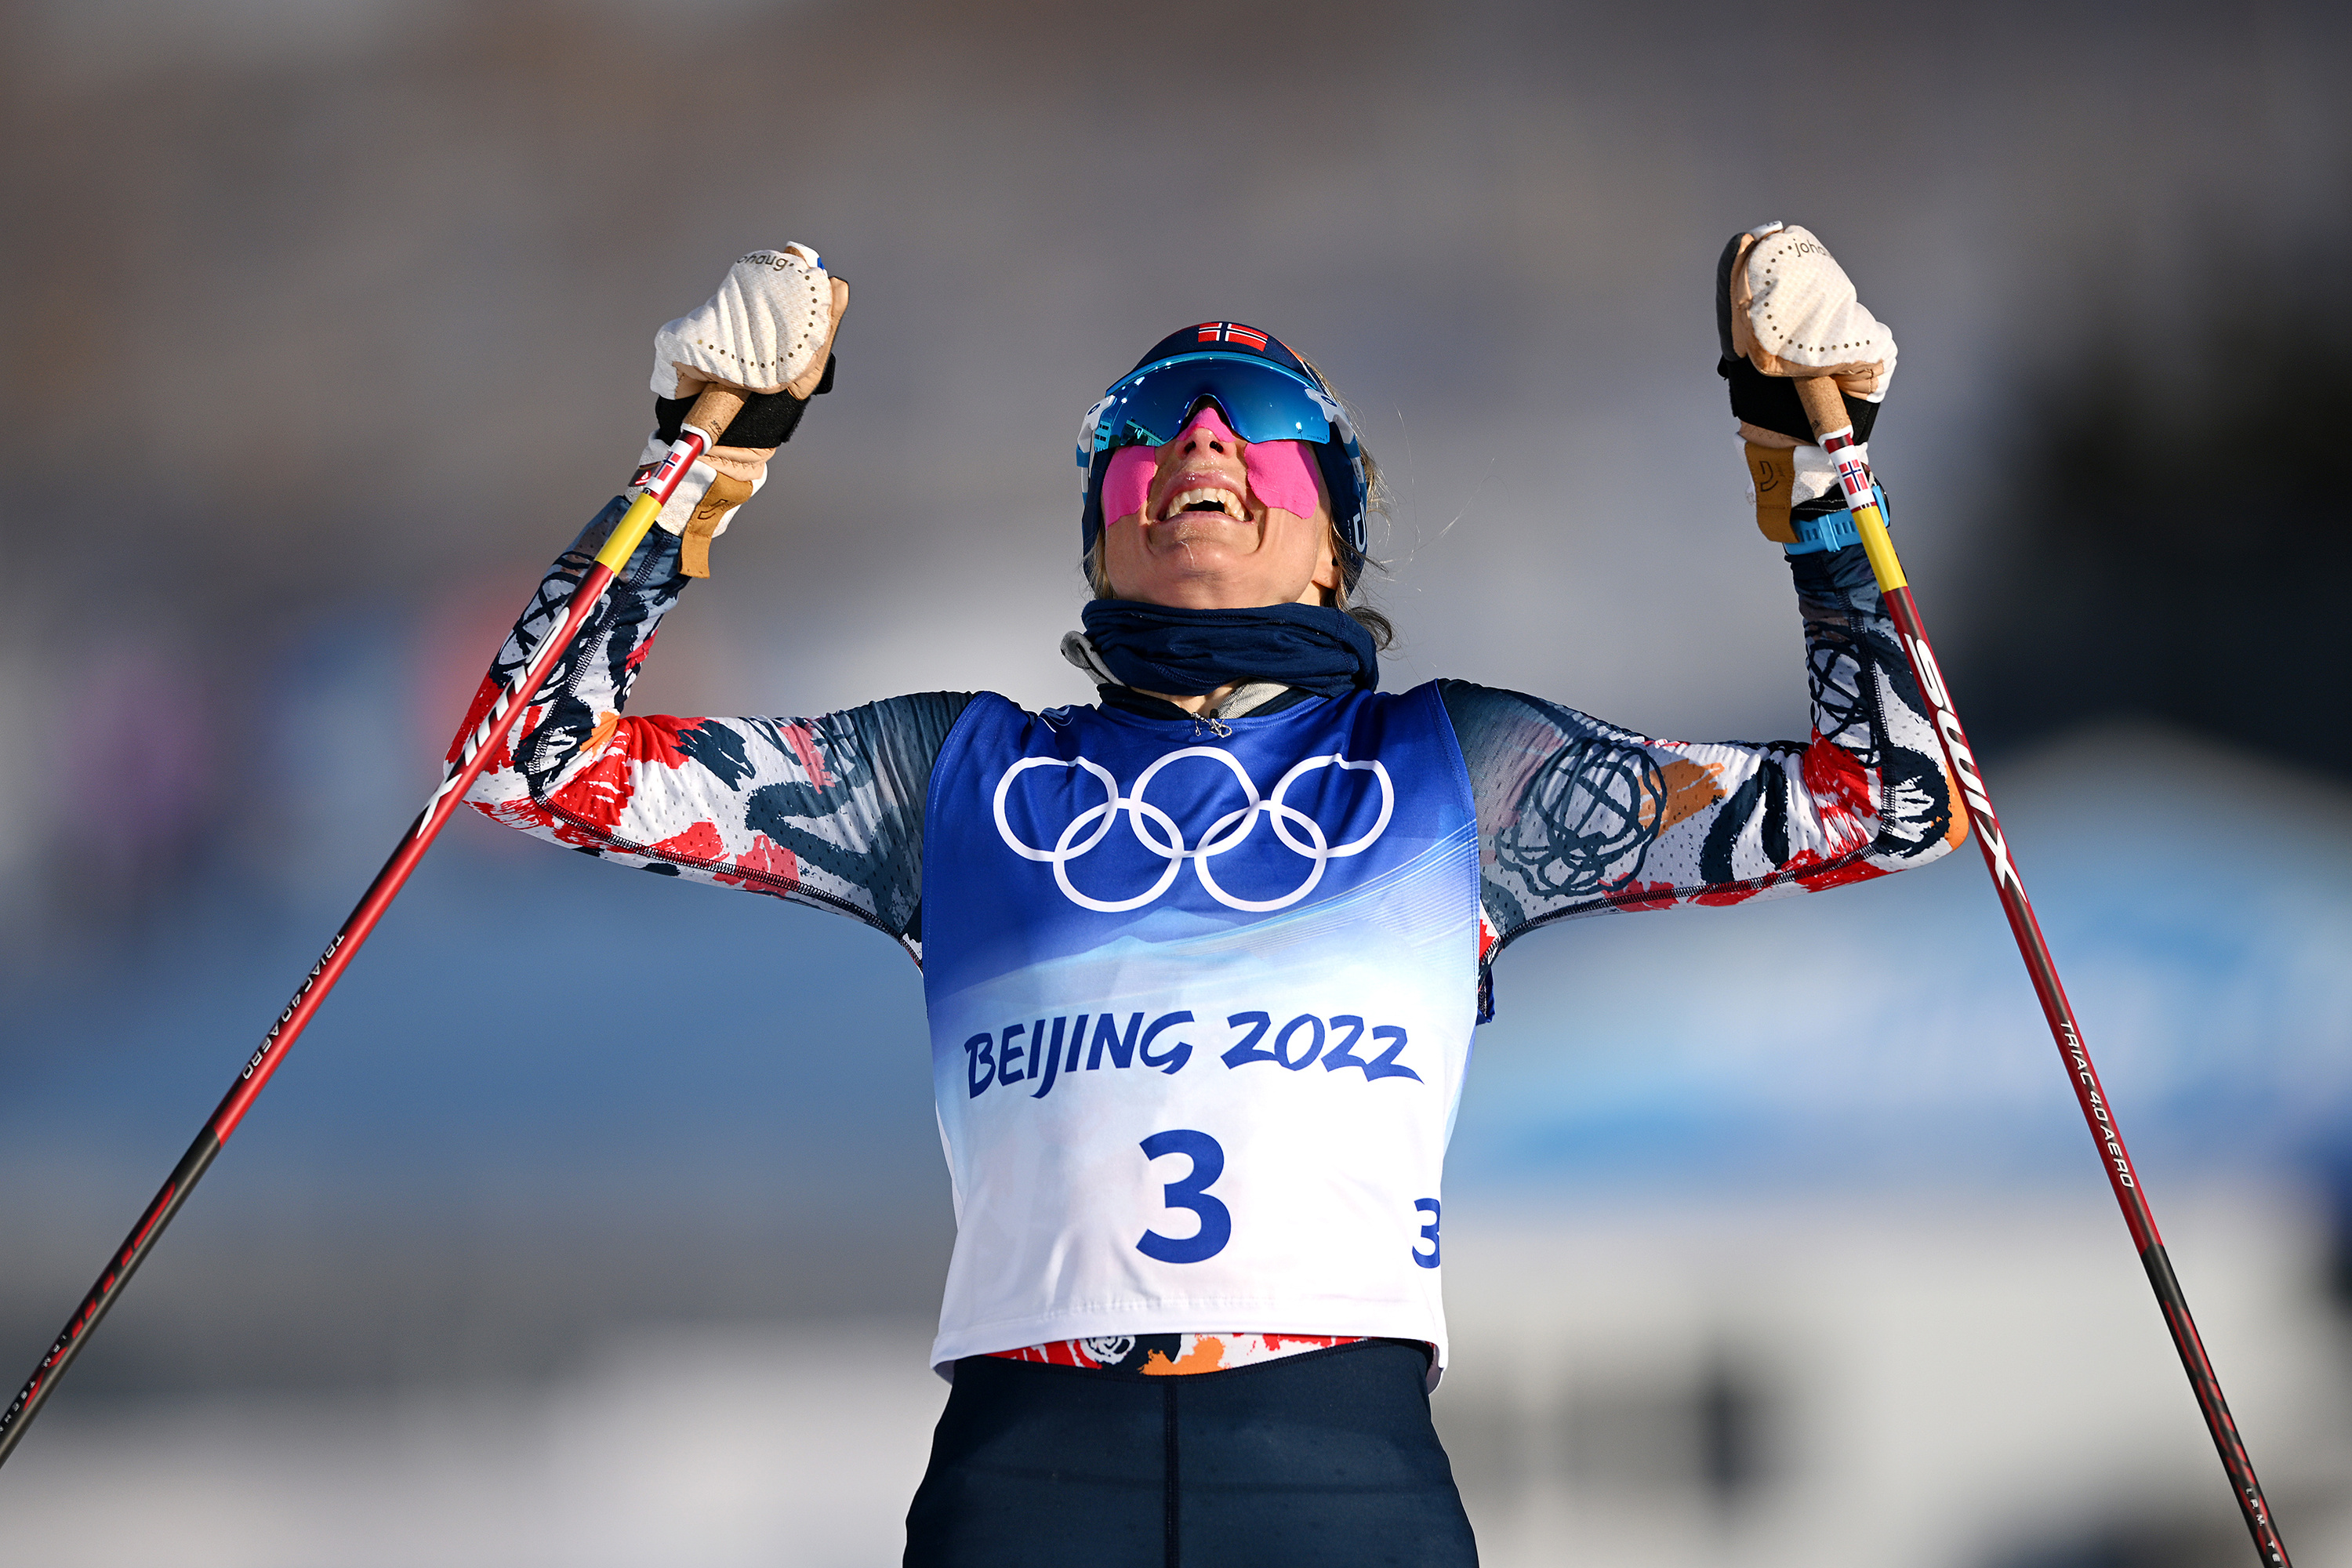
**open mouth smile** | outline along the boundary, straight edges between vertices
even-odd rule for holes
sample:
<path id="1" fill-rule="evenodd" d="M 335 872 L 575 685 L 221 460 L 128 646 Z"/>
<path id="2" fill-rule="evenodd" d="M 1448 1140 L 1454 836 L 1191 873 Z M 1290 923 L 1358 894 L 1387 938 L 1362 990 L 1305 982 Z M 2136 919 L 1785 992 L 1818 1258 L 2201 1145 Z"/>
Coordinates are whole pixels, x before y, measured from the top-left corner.
<path id="1" fill-rule="evenodd" d="M 1215 513 L 1235 521 L 1247 521 L 1247 510 L 1242 497 L 1229 488 L 1221 485 L 1183 489 L 1173 493 L 1160 510 L 1159 521 L 1169 521 L 1185 513 Z"/>

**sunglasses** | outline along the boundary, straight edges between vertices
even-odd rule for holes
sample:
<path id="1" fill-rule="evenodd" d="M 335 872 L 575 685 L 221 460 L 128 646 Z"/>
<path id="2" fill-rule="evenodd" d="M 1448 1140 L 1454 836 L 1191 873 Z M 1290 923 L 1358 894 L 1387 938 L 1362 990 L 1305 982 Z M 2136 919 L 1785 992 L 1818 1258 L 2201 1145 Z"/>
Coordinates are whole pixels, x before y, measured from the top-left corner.
<path id="1" fill-rule="evenodd" d="M 1133 446 L 1159 447 L 1175 437 L 1204 401 L 1215 405 L 1235 434 L 1246 442 L 1302 440 L 1312 444 L 1333 500 L 1342 533 L 1360 552 L 1363 549 L 1367 494 L 1356 431 L 1340 404 L 1312 379 L 1264 358 L 1210 351 L 1179 353 L 1151 361 L 1115 383 L 1084 417 L 1076 455 L 1087 492 L 1083 540 L 1088 548 L 1099 525 L 1100 487 L 1112 451 Z"/>

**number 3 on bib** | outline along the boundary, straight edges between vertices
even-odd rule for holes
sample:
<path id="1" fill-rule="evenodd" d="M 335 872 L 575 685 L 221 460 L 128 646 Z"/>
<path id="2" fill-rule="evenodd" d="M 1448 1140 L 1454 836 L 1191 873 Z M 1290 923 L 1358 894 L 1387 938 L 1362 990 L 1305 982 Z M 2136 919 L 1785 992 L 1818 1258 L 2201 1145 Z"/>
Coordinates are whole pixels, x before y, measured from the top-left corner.
<path id="1" fill-rule="evenodd" d="M 1166 1208 L 1190 1210 L 1199 1217 L 1195 1234 L 1175 1238 L 1148 1229 L 1136 1243 L 1137 1249 L 1155 1260 L 1177 1265 L 1204 1261 L 1223 1250 L 1232 1237 L 1232 1218 L 1226 1205 L 1205 1192 L 1223 1173 L 1225 1155 L 1219 1142 L 1199 1131 L 1179 1129 L 1158 1132 L 1141 1141 L 1139 1147 L 1149 1161 L 1179 1154 L 1189 1157 L 1192 1168 L 1182 1179 L 1163 1184 L 1163 1199 Z"/>

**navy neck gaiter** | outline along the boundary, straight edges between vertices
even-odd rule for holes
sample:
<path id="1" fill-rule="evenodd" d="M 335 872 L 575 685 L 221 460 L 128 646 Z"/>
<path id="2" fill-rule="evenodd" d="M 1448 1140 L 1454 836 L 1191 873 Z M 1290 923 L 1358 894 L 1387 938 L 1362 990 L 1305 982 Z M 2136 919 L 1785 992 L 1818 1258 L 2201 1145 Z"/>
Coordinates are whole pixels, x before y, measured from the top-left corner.
<path id="1" fill-rule="evenodd" d="M 1086 633 L 1103 662 L 1120 681 L 1138 689 L 1176 696 L 1202 695 L 1229 682 L 1260 679 L 1279 682 L 1329 698 L 1378 688 L 1377 647 L 1364 626 L 1339 608 L 1290 603 L 1246 609 L 1187 609 L 1120 600 L 1094 600 L 1082 611 Z"/>

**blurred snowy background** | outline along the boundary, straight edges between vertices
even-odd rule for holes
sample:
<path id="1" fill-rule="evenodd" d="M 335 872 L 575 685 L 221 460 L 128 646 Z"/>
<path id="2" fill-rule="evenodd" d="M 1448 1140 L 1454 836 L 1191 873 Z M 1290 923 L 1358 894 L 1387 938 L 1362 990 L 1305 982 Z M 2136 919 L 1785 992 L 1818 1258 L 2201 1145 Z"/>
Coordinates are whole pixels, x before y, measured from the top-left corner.
<path id="1" fill-rule="evenodd" d="M 998 6 L 303 0 L 23 0 L 0 7 L 0 405 L 15 482 L 0 499 L 13 592 L 0 649 L 0 1377 L 26 1373 L 422 797 L 478 672 L 545 561 L 625 476 L 645 430 L 648 337 L 752 246 L 808 239 L 856 286 L 839 376 L 647 666 L 639 710 L 813 712 L 904 689 L 991 686 L 1036 706 L 1085 695 L 1053 647 L 1077 611 L 1069 442 L 1078 411 L 1158 335 L 1208 315 L 1267 325 L 1317 357 L 1360 408 L 1399 495 L 1379 599 L 1403 628 L 1392 688 L 1444 673 L 1519 686 L 1665 735 L 1803 733 L 1799 637 L 1781 568 L 1744 512 L 1706 298 L 1723 237 L 1769 216 L 1815 227 L 1904 345 L 1878 440 L 1909 565 L 2186 1287 L 2300 1561 L 2352 1563 L 2352 794 L 2341 623 L 2312 596 L 2352 568 L 2341 462 L 2352 347 L 2340 306 L 2352 185 L 2351 22 L 2340 7 L 1696 5 Z M 597 867 L 464 819 L 452 829 L 0 1480 L 11 1558 L 47 1566 L 887 1563 L 943 1391 L 921 1365 L 950 1233 L 912 966 L 882 938 L 826 916 Z M 1457 1131 L 1445 1214 L 1456 1366 L 1436 1401 L 1489 1562 L 2135 1568 L 2242 1561 L 2243 1537 L 1973 851 L 1918 875 L 1790 904 L 1602 920 L 1538 934 L 1508 954 Z"/>

